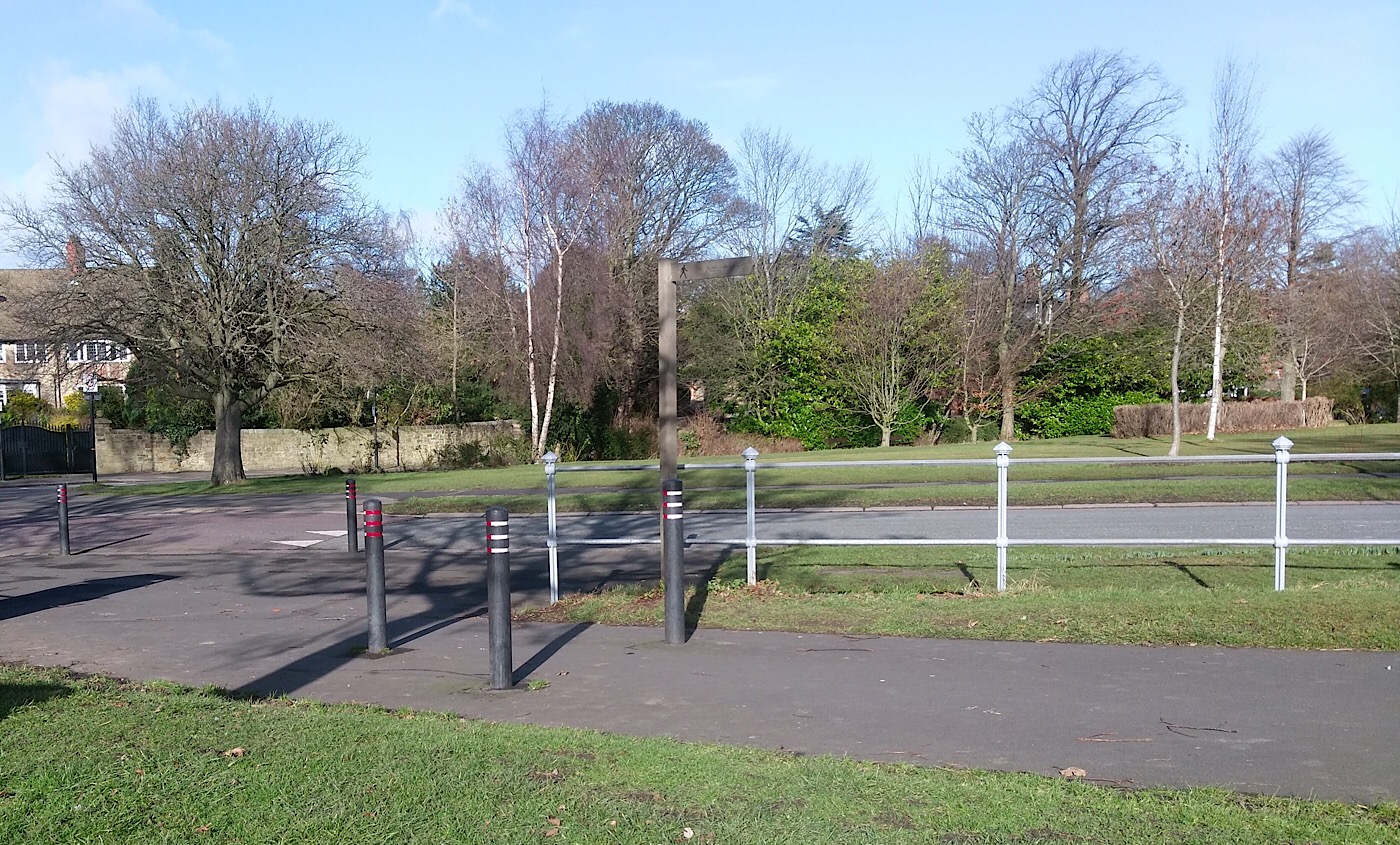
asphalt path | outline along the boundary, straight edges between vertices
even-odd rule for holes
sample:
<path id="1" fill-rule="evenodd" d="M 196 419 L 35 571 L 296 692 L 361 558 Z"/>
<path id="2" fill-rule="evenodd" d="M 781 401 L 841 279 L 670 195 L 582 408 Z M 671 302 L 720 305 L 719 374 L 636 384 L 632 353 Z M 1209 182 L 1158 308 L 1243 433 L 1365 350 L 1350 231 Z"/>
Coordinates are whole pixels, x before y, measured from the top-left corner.
<path id="1" fill-rule="evenodd" d="M 576 727 L 927 765 L 1026 771 L 1052 776 L 1072 766 L 1094 781 L 1127 787 L 1215 785 L 1244 791 L 1371 803 L 1400 799 L 1400 720 L 1400 653 L 1081 645 L 696 630 L 684 646 L 664 646 L 660 629 L 542 624 L 514 626 L 514 692 L 485 690 L 490 671 L 482 557 L 401 551 L 388 569 L 389 656 L 354 657 L 366 643 L 363 562 L 356 554 L 296 550 L 212 555 L 93 554 L 7 558 L 0 567 L 0 659 L 262 693 L 446 711 L 473 718 Z M 587 549 L 587 562 L 569 569 L 569 589 L 586 589 L 654 575 L 656 562 L 614 549 Z M 511 577 L 521 600 L 541 600 L 540 552 L 530 552 Z M 686 556 L 691 580 L 718 559 L 716 546 Z"/>

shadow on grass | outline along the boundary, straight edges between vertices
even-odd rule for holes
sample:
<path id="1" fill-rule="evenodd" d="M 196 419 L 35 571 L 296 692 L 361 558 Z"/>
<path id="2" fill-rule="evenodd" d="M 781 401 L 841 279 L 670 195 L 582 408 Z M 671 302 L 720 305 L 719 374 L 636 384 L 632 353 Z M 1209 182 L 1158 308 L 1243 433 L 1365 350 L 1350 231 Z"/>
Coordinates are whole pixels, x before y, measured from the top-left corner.
<path id="1" fill-rule="evenodd" d="M 18 684 L 0 684 L 0 721 L 8 718 L 12 712 L 26 706 L 43 703 L 53 699 L 67 696 L 72 693 L 72 689 L 66 685 L 50 683 L 20 683 Z"/>
<path id="2" fill-rule="evenodd" d="M 1177 570 L 1189 578 L 1196 584 L 1201 587 L 1209 589 L 1210 585 L 1185 565 L 1175 561 L 1166 561 L 1165 564 Z"/>
<path id="3" fill-rule="evenodd" d="M 723 556 L 717 556 L 713 562 L 699 577 L 696 581 L 695 590 L 687 602 L 685 610 L 685 637 L 687 641 L 692 637 L 697 629 L 709 595 L 710 583 L 715 577 L 724 559 Z"/>

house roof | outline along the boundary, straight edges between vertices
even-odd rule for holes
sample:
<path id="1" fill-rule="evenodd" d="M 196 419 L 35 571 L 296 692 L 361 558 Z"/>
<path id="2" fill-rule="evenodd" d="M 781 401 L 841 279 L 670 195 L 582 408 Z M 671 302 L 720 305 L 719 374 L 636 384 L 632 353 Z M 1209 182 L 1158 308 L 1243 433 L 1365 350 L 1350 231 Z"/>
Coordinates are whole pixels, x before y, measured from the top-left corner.
<path id="1" fill-rule="evenodd" d="M 63 278 L 63 272 L 52 270 L 13 269 L 0 269 L 0 320 L 0 340 L 10 341 L 25 340 L 41 336 L 46 326 L 36 324 L 32 315 L 43 313 L 42 302 L 46 290 Z"/>

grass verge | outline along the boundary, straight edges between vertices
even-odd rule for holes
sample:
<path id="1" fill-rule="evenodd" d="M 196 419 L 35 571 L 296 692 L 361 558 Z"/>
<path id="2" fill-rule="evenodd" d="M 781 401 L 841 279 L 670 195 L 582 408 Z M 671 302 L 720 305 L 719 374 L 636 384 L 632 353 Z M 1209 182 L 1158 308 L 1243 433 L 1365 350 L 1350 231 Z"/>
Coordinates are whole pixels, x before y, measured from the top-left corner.
<path id="1" fill-rule="evenodd" d="M 1289 554 L 1287 591 L 1274 592 L 1272 550 L 1016 548 L 1006 593 L 995 593 L 995 565 L 991 549 L 874 547 L 760 549 L 757 586 L 745 584 L 746 561 L 741 553 L 726 560 L 712 578 L 689 595 L 690 624 L 711 628 L 1030 641 L 1330 649 L 1400 650 L 1400 548 L 1294 549 Z M 553 606 L 520 611 L 525 619 L 628 625 L 661 625 L 664 599 L 657 589 L 621 588 L 568 597 Z"/>
<path id="2" fill-rule="evenodd" d="M 1036 776 L 886 765 L 518 725 L 490 724 L 447 715 L 275 700 L 238 700 L 220 694 L 11 666 L 0 668 L 0 841 L 60 843 L 130 842 L 429 843 L 457 842 L 734 843 L 1141 843 L 1392 843 L 1400 833 L 1400 807 L 1246 796 L 1214 789 L 1128 791 Z"/>
<path id="3" fill-rule="evenodd" d="M 763 456 L 760 474 L 761 497 L 773 497 L 768 506 L 853 505 L 918 502 L 932 504 L 984 501 L 994 476 L 990 466 L 814 468 L 800 465 L 825 460 L 992 460 L 991 443 L 860 449 Z M 1202 490 L 1190 493 L 1207 501 L 1267 499 L 1272 493 L 1270 464 L 1074 466 L 1017 465 L 1015 459 L 1033 458 L 1162 456 L 1169 446 L 1165 438 L 1075 437 L 1014 443 L 1012 492 L 1020 496 L 1020 481 L 1086 483 L 1128 480 L 1158 482 L 1166 501 L 1174 501 L 1183 477 L 1199 482 Z M 487 469 L 358 475 L 360 496 L 445 492 L 465 495 L 438 497 L 410 512 L 481 510 L 480 494 L 498 500 L 515 492 L 520 511 L 541 509 L 545 475 L 539 465 Z M 561 500 L 572 510 L 631 508 L 634 501 L 655 508 L 656 473 L 597 470 L 559 473 Z M 331 493 L 343 491 L 343 477 L 298 475 L 250 479 L 242 484 L 213 487 L 207 481 L 124 485 L 96 485 L 101 492 L 116 494 Z M 1400 452 L 1400 423 L 1289 432 L 1295 442 L 1294 453 Z M 1315 498 L 1400 498 L 1400 479 L 1391 478 L 1395 464 L 1294 462 L 1290 471 L 1294 476 L 1316 476 L 1375 482 L 1363 491 L 1320 489 L 1307 494 Z M 704 506 L 729 507 L 742 499 L 743 471 L 702 468 L 707 464 L 740 462 L 739 456 L 684 459 L 689 468 L 682 473 L 688 489 L 733 488 L 714 492 L 718 503 Z M 1274 433 L 1223 434 L 1214 441 L 1193 435 L 1183 439 L 1182 455 L 1254 454 L 1271 456 Z M 860 493 L 860 485 L 893 485 L 919 488 L 892 492 Z M 1058 504 L 1089 493 L 1065 487 L 1059 498 L 1027 501 Z M 1120 500 L 1122 484 L 1086 501 Z M 789 493 L 781 487 L 842 488 Z M 1214 482 L 1227 486 L 1211 491 Z"/>

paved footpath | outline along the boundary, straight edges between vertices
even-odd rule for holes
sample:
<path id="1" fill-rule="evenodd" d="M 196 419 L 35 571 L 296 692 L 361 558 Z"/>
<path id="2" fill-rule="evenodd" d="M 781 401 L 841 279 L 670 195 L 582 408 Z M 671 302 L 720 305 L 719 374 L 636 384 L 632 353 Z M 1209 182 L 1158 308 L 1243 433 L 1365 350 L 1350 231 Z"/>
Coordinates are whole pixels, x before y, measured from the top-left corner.
<path id="1" fill-rule="evenodd" d="M 0 567 L 0 658 L 136 678 L 453 712 L 493 720 L 569 726 L 879 760 L 1053 774 L 1072 766 L 1097 781 L 1136 786 L 1216 785 L 1254 793 L 1330 798 L 1369 803 L 1400 798 L 1400 653 L 1122 647 L 733 632 L 699 629 L 684 646 L 665 646 L 659 629 L 533 624 L 514 629 L 517 690 L 490 692 L 483 566 L 459 555 L 399 552 L 389 558 L 390 656 L 352 657 L 366 641 L 361 559 L 344 551 L 290 550 L 234 554 L 8 556 Z M 655 577 L 655 551 L 594 549 L 569 560 L 566 590 Z M 541 559 L 513 554 L 519 600 L 538 602 L 542 596 Z M 716 562 L 691 554 L 692 578 Z M 547 681 L 544 689 L 524 690 L 528 680 Z"/>

